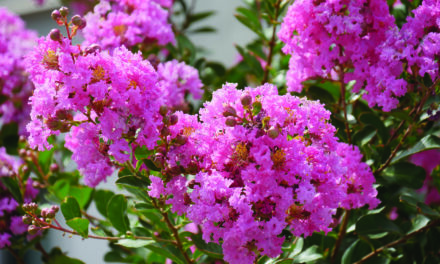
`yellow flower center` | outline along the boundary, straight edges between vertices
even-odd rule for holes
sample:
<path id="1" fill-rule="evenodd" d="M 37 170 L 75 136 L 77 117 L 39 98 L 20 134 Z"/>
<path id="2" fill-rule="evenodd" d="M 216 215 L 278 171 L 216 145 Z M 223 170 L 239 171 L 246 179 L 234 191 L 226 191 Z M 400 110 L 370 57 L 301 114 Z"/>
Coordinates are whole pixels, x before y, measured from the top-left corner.
<path id="1" fill-rule="evenodd" d="M 49 49 L 44 56 L 42 62 L 48 69 L 58 69 L 59 62 L 58 61 L 58 57 L 56 54 L 56 52 L 50 49 Z"/>

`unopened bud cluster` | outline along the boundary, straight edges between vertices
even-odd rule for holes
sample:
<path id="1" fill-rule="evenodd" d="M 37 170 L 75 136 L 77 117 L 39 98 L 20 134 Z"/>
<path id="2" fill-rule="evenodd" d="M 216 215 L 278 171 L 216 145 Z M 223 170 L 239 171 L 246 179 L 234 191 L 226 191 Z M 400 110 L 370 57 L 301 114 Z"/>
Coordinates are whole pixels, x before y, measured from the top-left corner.
<path id="1" fill-rule="evenodd" d="M 34 203 L 25 203 L 22 207 L 26 214 L 22 218 L 23 224 L 29 225 L 27 230 L 30 235 L 35 235 L 39 231 L 43 229 L 47 228 L 48 224 L 51 224 L 56 214 L 59 210 L 59 206 L 54 205 L 48 208 L 44 208 L 39 211 L 38 205 Z"/>

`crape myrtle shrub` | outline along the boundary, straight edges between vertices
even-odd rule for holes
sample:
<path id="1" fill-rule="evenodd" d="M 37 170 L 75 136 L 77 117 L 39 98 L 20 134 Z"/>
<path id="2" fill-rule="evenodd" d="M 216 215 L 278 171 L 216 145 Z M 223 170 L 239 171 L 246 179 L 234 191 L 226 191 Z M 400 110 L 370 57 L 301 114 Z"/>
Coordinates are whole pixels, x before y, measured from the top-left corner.
<path id="1" fill-rule="evenodd" d="M 49 232 L 109 241 L 110 250 L 101 254 L 106 262 L 149 263 L 440 263 L 440 193 L 439 61 L 440 55 L 440 1 L 329 0 L 249 0 L 236 10 L 235 18 L 256 35 L 244 46 L 236 45 L 237 61 L 230 68 L 205 58 L 206 47 L 191 40 L 194 34 L 215 34 L 215 29 L 202 23 L 215 12 L 195 13 L 196 1 L 123 0 L 86 1 L 63 1 L 67 5 L 51 12 L 55 28 L 39 39 L 16 15 L 2 7 L 0 13 L 0 247 L 21 262 L 26 250 L 38 250 L 44 263 L 83 263 L 74 256 L 68 256 L 57 248 L 46 250 L 40 241 Z M 116 185 L 112 190 L 102 189 L 102 181 Z M 95 206 L 100 214 L 90 215 L 89 206 Z"/>

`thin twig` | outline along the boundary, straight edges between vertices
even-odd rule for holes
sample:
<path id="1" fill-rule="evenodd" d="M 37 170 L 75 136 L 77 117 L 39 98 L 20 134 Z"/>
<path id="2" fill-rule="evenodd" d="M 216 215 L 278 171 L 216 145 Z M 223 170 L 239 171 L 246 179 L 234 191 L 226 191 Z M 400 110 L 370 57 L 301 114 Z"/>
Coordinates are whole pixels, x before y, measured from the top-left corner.
<path id="1" fill-rule="evenodd" d="M 276 42 L 276 30 L 278 23 L 278 18 L 280 9 L 281 1 L 282 0 L 278 0 L 275 4 L 275 16 L 273 20 L 273 24 L 272 37 L 269 43 L 269 52 L 266 65 L 265 67 L 263 81 L 262 79 L 262 84 L 266 83 L 268 80 L 269 73 L 271 66 L 273 58 L 273 53 Z"/>
<path id="2" fill-rule="evenodd" d="M 351 144 L 351 134 L 348 122 L 347 116 L 347 112 L 346 95 L 346 86 L 344 80 L 344 70 L 342 66 L 341 65 L 340 70 L 339 76 L 341 87 L 341 100 L 343 109 L 344 119 L 348 143 Z"/>
<path id="3" fill-rule="evenodd" d="M 181 253 L 182 253 L 185 259 L 188 264 L 192 264 L 193 262 L 184 249 L 177 230 L 171 222 L 168 216 L 168 213 L 162 211 L 160 207 L 154 198 L 152 198 L 152 202 L 155 208 L 159 210 L 163 217 L 167 225 L 172 232 L 174 237 L 175 237 L 176 243 L 176 245 Z"/>
<path id="4" fill-rule="evenodd" d="M 332 252 L 331 259 L 331 263 L 335 263 L 336 262 L 336 258 L 341 244 L 344 237 L 345 236 L 349 218 L 350 216 L 350 212 L 351 211 L 347 210 L 343 218 L 343 221 L 340 227 L 340 228 L 336 242 Z"/>
<path id="5" fill-rule="evenodd" d="M 365 256 L 360 260 L 359 261 L 354 263 L 355 264 L 360 264 L 377 255 L 382 252 L 386 249 L 397 245 L 405 242 L 410 238 L 429 229 L 434 226 L 438 225 L 440 222 L 440 220 L 436 220 L 422 228 L 408 234 L 400 239 L 399 239 L 377 249 Z"/>

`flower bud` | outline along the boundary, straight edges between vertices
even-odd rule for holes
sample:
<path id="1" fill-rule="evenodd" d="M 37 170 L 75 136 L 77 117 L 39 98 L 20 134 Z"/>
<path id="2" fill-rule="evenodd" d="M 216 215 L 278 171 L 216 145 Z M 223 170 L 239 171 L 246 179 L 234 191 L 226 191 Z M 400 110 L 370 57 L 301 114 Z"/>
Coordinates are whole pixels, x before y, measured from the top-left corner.
<path id="1" fill-rule="evenodd" d="M 251 105 L 252 101 L 252 97 L 248 94 L 243 95 L 240 99 L 240 100 L 243 106 L 247 106 Z"/>
<path id="2" fill-rule="evenodd" d="M 51 211 L 48 211 L 46 215 L 46 218 L 53 219 L 55 216 L 55 212 Z"/>
<path id="3" fill-rule="evenodd" d="M 27 151 L 24 149 L 20 149 L 19 152 L 19 156 L 22 157 L 22 158 L 26 156 Z"/>
<path id="4" fill-rule="evenodd" d="M 58 110 L 55 115 L 56 118 L 62 120 L 69 120 L 69 121 L 73 120 L 73 115 L 69 112 L 71 111 L 65 110 Z"/>
<path id="5" fill-rule="evenodd" d="M 180 146 L 185 144 L 188 140 L 189 139 L 185 136 L 183 135 L 179 135 L 175 138 L 175 142 L 177 146 L 178 145 Z"/>
<path id="6" fill-rule="evenodd" d="M 160 106 L 160 108 L 159 113 L 163 116 L 165 116 L 166 115 L 168 111 L 168 107 L 164 105 Z"/>
<path id="7" fill-rule="evenodd" d="M 169 135 L 170 133 L 170 129 L 167 127 L 165 126 L 161 129 L 160 134 L 161 136 L 165 136 L 164 137 Z"/>
<path id="8" fill-rule="evenodd" d="M 161 153 L 156 153 L 153 159 L 153 163 L 156 167 L 161 169 L 164 168 L 164 155 Z"/>
<path id="9" fill-rule="evenodd" d="M 69 9 L 66 7 L 64 6 L 60 8 L 59 11 L 60 15 L 64 17 L 68 17 L 67 16 L 69 13 Z"/>
<path id="10" fill-rule="evenodd" d="M 50 165 L 50 171 L 53 172 L 58 172 L 59 170 L 59 166 L 55 163 L 54 163 Z"/>
<path id="11" fill-rule="evenodd" d="M 52 212 L 57 213 L 59 210 L 60 209 L 58 205 L 54 205 L 52 206 L 51 207 L 51 211 L 54 211 Z"/>
<path id="12" fill-rule="evenodd" d="M 268 136 L 273 139 L 276 139 L 279 135 L 279 130 L 277 128 L 274 127 L 270 128 L 267 132 Z"/>
<path id="13" fill-rule="evenodd" d="M 78 27 L 78 29 L 82 29 L 86 26 L 86 22 L 85 19 L 78 15 L 74 15 L 76 16 L 73 16 L 71 20 L 72 24 Z"/>
<path id="14" fill-rule="evenodd" d="M 170 117 L 168 116 L 163 116 L 163 124 L 165 125 L 169 125 L 170 123 Z"/>
<path id="15" fill-rule="evenodd" d="M 31 224 L 32 222 L 32 218 L 31 216 L 26 214 L 26 216 L 25 214 L 22 218 L 23 223 L 27 225 Z"/>
<path id="16" fill-rule="evenodd" d="M 30 225 L 28 228 L 28 232 L 30 235 L 34 235 L 38 232 L 39 228 L 38 227 L 34 225 Z"/>
<path id="17" fill-rule="evenodd" d="M 98 52 L 102 49 L 101 48 L 98 44 L 92 44 L 85 49 L 86 54 L 89 54 Z"/>
<path id="18" fill-rule="evenodd" d="M 174 125 L 177 124 L 178 120 L 178 116 L 174 114 L 170 116 L 170 125 Z"/>
<path id="19" fill-rule="evenodd" d="M 49 34 L 49 35 L 51 39 L 51 40 L 56 41 L 61 41 L 62 39 L 62 35 L 60 31 L 58 30 L 60 29 L 52 29 Z"/>
<path id="20" fill-rule="evenodd" d="M 19 137 L 19 143 L 26 143 L 26 137 L 22 135 Z"/>
<path id="21" fill-rule="evenodd" d="M 228 117 L 225 122 L 226 125 L 230 127 L 234 127 L 237 123 L 235 119 L 235 118 L 232 117 Z"/>
<path id="22" fill-rule="evenodd" d="M 224 109 L 223 116 L 225 117 L 232 116 L 236 116 L 236 111 L 233 107 L 229 106 L 225 106 Z"/>
<path id="23" fill-rule="evenodd" d="M 59 10 L 54 10 L 51 14 L 51 18 L 55 21 L 57 22 L 61 19 L 61 15 Z"/>

